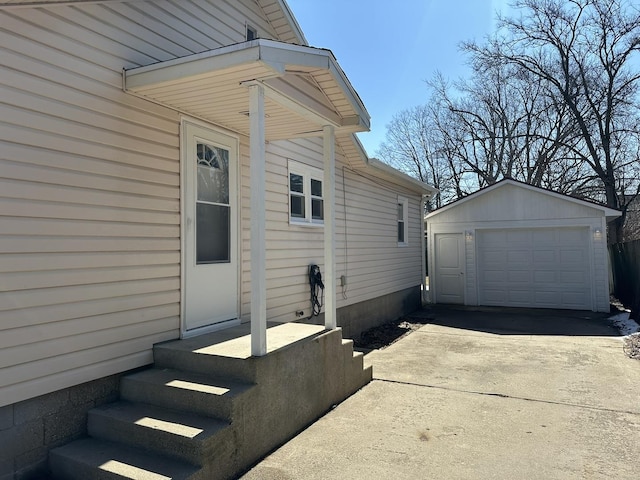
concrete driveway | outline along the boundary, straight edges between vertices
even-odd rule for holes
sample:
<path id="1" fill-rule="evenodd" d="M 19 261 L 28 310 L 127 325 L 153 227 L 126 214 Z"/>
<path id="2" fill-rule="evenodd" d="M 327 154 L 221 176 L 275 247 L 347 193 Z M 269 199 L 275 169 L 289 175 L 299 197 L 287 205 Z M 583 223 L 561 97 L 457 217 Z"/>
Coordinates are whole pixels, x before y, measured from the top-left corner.
<path id="1" fill-rule="evenodd" d="M 387 348 L 367 354 L 366 362 L 374 365 L 374 380 L 243 476 L 243 480 L 337 479 L 638 479 L 640 474 L 640 363 L 625 356 L 618 333 L 604 324 L 603 316 L 586 312 L 490 309 L 439 308 L 421 313 L 434 319 L 427 325 Z"/>

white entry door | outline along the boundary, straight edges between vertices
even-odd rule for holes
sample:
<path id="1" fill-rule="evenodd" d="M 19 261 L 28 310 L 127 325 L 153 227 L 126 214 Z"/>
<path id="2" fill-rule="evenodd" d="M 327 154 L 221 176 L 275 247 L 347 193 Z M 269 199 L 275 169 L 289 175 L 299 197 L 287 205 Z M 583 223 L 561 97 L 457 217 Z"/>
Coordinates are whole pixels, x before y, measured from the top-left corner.
<path id="1" fill-rule="evenodd" d="M 190 331 L 238 318 L 238 231 L 237 182 L 238 146 L 236 139 L 185 121 L 183 133 L 183 147 L 185 156 L 183 160 L 184 190 L 184 257 L 185 263 L 184 300 L 185 330 Z"/>
<path id="2" fill-rule="evenodd" d="M 435 258 L 436 280 L 435 288 L 436 292 L 436 303 L 457 304 L 464 304 L 464 266 L 465 258 L 463 236 L 462 234 L 435 234 Z"/>

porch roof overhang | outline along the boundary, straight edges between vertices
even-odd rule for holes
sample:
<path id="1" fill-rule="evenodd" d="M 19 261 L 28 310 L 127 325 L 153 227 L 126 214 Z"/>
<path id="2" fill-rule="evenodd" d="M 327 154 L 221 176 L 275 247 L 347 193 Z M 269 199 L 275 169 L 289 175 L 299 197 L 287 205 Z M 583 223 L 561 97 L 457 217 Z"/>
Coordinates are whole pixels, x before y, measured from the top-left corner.
<path id="1" fill-rule="evenodd" d="M 364 106 L 331 52 L 327 50 L 262 39 L 258 39 L 124 71 L 124 90 L 244 135 L 250 134 L 248 85 L 259 83 L 265 88 L 265 139 L 269 141 L 322 135 L 322 126 L 332 125 L 338 137 L 369 130 L 370 118 Z"/>

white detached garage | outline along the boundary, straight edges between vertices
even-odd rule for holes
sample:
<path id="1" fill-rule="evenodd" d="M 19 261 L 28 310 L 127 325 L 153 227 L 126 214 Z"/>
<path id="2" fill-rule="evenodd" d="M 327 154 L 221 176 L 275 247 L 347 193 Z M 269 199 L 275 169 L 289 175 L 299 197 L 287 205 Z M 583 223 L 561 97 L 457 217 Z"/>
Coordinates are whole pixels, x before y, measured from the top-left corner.
<path id="1" fill-rule="evenodd" d="M 428 237 L 430 300 L 432 303 L 609 311 L 609 285 L 606 223 L 621 214 L 616 210 L 508 179 L 493 185 L 430 213 L 426 218 Z"/>

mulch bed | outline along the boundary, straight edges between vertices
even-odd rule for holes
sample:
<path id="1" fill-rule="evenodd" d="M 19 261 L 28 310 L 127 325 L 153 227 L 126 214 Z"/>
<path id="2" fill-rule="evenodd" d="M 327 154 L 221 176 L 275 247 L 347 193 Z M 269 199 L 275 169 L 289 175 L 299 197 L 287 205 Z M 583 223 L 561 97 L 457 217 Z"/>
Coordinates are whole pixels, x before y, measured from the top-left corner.
<path id="1" fill-rule="evenodd" d="M 410 333 L 418 329 L 429 322 L 432 319 L 422 314 L 417 314 L 403 317 L 398 319 L 370 329 L 362 333 L 359 338 L 354 339 L 354 347 L 359 350 L 363 350 L 367 351 L 384 348 L 396 342 Z"/>

